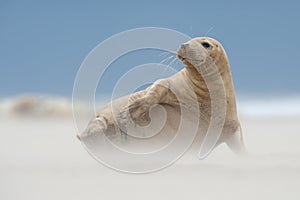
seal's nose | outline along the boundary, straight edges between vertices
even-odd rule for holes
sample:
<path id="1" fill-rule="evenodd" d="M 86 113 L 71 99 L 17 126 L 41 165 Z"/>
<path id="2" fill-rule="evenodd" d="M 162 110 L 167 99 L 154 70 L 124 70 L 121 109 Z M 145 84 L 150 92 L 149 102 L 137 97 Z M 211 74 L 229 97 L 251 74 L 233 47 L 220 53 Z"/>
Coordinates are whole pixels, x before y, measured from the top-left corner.
<path id="1" fill-rule="evenodd" d="M 183 43 L 183 45 L 182 43 L 180 47 L 183 49 L 185 49 L 190 45 L 188 43 Z"/>

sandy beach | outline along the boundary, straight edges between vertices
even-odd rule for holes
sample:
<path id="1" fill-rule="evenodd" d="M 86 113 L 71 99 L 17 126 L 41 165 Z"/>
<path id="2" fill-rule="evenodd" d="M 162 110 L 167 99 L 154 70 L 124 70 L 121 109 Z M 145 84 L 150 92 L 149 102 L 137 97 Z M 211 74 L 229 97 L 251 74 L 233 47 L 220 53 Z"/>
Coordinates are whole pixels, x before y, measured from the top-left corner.
<path id="1" fill-rule="evenodd" d="M 248 158 L 237 157 L 225 145 L 219 146 L 206 160 L 197 160 L 197 158 L 183 158 L 172 166 L 158 172 L 144 175 L 133 175 L 120 173 L 103 166 L 92 158 L 85 150 L 75 136 L 76 131 L 72 118 L 64 116 L 56 117 L 35 117 L 8 115 L 2 113 L 0 128 L 1 135 L 0 146 L 0 199 L 6 200 L 63 199 L 171 199 L 282 199 L 296 200 L 300 198 L 300 147 L 299 142 L 300 116 L 253 116 L 241 113 L 241 121 L 244 132 L 246 145 L 250 154 Z"/>

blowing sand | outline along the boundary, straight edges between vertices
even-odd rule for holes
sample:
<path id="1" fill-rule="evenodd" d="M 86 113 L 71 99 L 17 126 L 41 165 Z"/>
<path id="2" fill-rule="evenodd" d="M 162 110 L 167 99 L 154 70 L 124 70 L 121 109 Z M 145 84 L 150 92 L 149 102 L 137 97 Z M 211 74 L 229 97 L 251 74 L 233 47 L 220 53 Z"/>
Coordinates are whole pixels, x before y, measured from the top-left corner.
<path id="1" fill-rule="evenodd" d="M 29 200 L 40 199 L 104 199 L 147 199 L 151 200 L 158 199 L 241 199 L 284 199 L 293 200 L 300 199 L 300 133 L 300 116 L 283 117 L 273 116 L 245 116 L 241 117 L 247 147 L 250 154 L 249 158 L 241 158 L 234 155 L 225 145 L 218 148 L 206 159 L 202 161 L 193 158 L 183 159 L 170 167 L 155 173 L 143 175 L 135 175 L 123 174 L 104 167 L 93 159 L 84 149 L 76 138 L 76 131 L 72 119 L 68 117 L 53 118 L 1 116 L 0 123 L 1 138 L 0 143 L 0 199 L 6 200 L 15 199 Z"/>

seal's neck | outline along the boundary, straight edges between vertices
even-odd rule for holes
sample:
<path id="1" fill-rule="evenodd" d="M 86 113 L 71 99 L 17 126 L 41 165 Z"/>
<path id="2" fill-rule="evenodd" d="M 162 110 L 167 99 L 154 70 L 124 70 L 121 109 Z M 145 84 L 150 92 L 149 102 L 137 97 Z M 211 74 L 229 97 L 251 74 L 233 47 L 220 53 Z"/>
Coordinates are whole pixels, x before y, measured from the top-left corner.
<path id="1" fill-rule="evenodd" d="M 203 93 L 208 93 L 208 89 L 204 79 L 203 77 L 198 71 L 195 67 L 189 64 L 186 64 L 184 69 L 183 71 L 187 77 L 190 82 L 191 82 L 192 86 L 195 90 L 197 93 L 198 89 Z"/>
<path id="2" fill-rule="evenodd" d="M 207 77 L 203 77 L 206 75 L 201 75 L 195 67 L 189 64 L 185 64 L 185 68 L 183 71 L 187 77 L 189 79 L 196 94 L 202 101 L 210 101 L 210 98 L 209 89 L 207 85 L 207 80 L 212 81 L 212 85 L 223 84 L 224 84 L 224 86 L 227 104 L 227 109 L 231 110 L 227 110 L 227 114 L 231 113 L 230 115 L 234 113 L 235 114 L 231 116 L 236 116 L 237 111 L 236 110 L 236 102 L 233 83 L 230 68 L 230 66 L 228 62 L 222 62 L 222 66 L 218 66 L 219 73 L 221 76 L 222 80 L 221 82 L 217 75 L 211 74 Z M 218 64 L 220 63 L 215 63 Z"/>

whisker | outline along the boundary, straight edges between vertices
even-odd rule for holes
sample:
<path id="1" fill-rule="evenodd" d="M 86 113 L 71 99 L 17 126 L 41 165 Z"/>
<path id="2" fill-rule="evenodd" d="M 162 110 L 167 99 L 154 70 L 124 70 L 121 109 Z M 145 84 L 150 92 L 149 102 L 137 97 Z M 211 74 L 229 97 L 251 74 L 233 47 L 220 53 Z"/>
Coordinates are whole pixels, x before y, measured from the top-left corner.
<path id="1" fill-rule="evenodd" d="M 175 55 L 172 55 L 162 60 L 160 63 L 163 64 L 166 62 L 167 62 Z"/>
<path id="2" fill-rule="evenodd" d="M 169 58 L 168 61 L 170 61 L 168 64 L 164 64 L 167 65 L 162 72 L 163 75 L 169 68 L 172 62 L 174 62 L 175 59 L 176 59 L 176 56 L 175 55 L 173 55 L 171 57 L 168 57 Z M 173 58 L 172 61 L 171 58 Z M 171 61 L 170 60 L 171 60 Z"/>
<path id="3" fill-rule="evenodd" d="M 164 57 L 168 55 L 170 53 L 168 52 L 163 52 L 159 54 L 159 56 Z"/>
<path id="4" fill-rule="evenodd" d="M 191 35 L 192 39 L 195 35 L 193 31 L 193 27 L 191 25 L 190 27 Z"/>
<path id="5" fill-rule="evenodd" d="M 204 37 L 207 37 L 210 32 L 214 29 L 214 26 L 213 26 L 210 28 L 209 29 L 206 33 Z"/>
<path id="6" fill-rule="evenodd" d="M 171 67 L 175 60 L 176 62 L 177 58 L 178 57 L 174 57 L 174 59 L 169 63 L 168 67 Z"/>
<path id="7" fill-rule="evenodd" d="M 179 59 L 176 59 L 175 64 L 174 62 L 175 68 L 177 71 L 181 70 L 181 66 L 180 65 L 181 63 Z"/>

